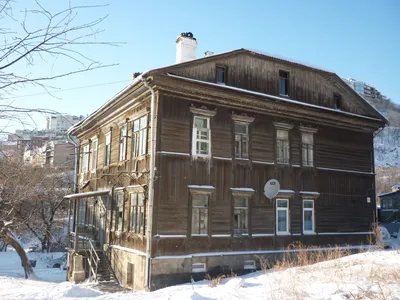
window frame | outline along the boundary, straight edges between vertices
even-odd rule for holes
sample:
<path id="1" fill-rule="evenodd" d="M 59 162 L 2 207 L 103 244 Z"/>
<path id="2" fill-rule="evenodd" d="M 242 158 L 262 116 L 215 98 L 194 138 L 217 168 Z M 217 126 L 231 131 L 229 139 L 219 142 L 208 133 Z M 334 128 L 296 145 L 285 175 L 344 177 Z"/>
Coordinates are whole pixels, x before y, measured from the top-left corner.
<path id="1" fill-rule="evenodd" d="M 125 200 L 125 196 L 124 192 L 115 192 L 114 196 L 115 198 L 115 212 L 114 231 L 117 232 L 123 232 L 124 230 L 124 220 L 125 206 L 124 204 Z M 119 210 L 122 208 L 122 211 Z"/>
<path id="2" fill-rule="evenodd" d="M 148 114 L 144 114 L 139 117 L 135 118 L 132 123 L 132 149 L 131 151 L 132 157 L 139 157 L 145 155 L 147 155 L 148 151 L 148 131 L 149 125 Z M 136 131 L 135 128 L 135 122 L 138 122 L 138 128 Z M 142 120 L 145 119 L 145 125 L 146 126 L 142 127 Z"/>
<path id="3" fill-rule="evenodd" d="M 289 206 L 290 204 L 289 199 L 282 198 L 278 198 L 277 197 L 275 207 L 276 205 L 276 235 L 290 235 L 290 211 Z M 279 231 L 279 225 L 278 227 L 279 218 L 278 220 L 279 211 L 286 211 L 286 231 Z M 287 207 L 279 207 L 278 205 L 278 201 L 286 201 L 287 205 Z"/>
<path id="4" fill-rule="evenodd" d="M 239 159 L 248 160 L 249 158 L 250 139 L 249 128 L 249 123 L 244 122 L 234 121 L 234 155 L 235 159 Z M 246 133 L 239 133 L 235 130 L 237 125 L 241 126 L 245 126 L 246 130 Z M 245 142 L 247 146 L 247 153 L 244 153 L 243 149 L 243 145 Z M 239 154 L 237 151 L 236 143 L 239 142 Z"/>
<path id="5" fill-rule="evenodd" d="M 97 167 L 98 153 L 98 147 L 99 143 L 98 142 L 98 138 L 94 138 L 91 143 L 92 147 L 92 155 L 91 159 L 90 168 L 91 172 L 92 172 L 96 171 Z"/>
<path id="6" fill-rule="evenodd" d="M 235 193 L 232 195 L 233 203 L 233 213 L 232 217 L 233 217 L 232 223 L 233 221 L 232 231 L 233 237 L 249 236 L 249 208 L 251 200 L 252 195 L 250 194 L 239 193 Z M 241 228 L 243 223 L 238 221 L 238 226 L 235 226 L 235 219 L 237 209 L 240 213 L 241 221 L 243 218 L 243 213 L 245 217 L 246 227 L 246 232 L 244 232 L 243 228 Z M 243 207 L 241 206 L 236 206 L 235 200 L 237 200 L 234 198 L 238 198 L 241 197 L 245 198 L 246 204 L 247 205 Z"/>
<path id="7" fill-rule="evenodd" d="M 290 73 L 289 71 L 280 69 L 278 72 L 279 78 L 279 95 L 282 96 L 289 97 L 289 81 Z M 286 93 L 284 94 L 281 93 L 282 88 L 281 84 L 283 83 L 281 82 L 285 82 Z M 282 73 L 285 73 L 286 77 L 282 76 L 281 72 Z"/>
<path id="8" fill-rule="evenodd" d="M 314 165 L 314 134 L 309 132 L 303 132 L 305 131 L 301 132 L 302 146 L 302 165 L 306 167 L 313 167 Z M 307 134 L 308 135 L 311 137 L 312 142 L 310 143 L 306 143 L 304 142 L 304 138 Z"/>
<path id="9" fill-rule="evenodd" d="M 82 170 L 81 168 L 82 173 L 85 173 L 89 171 L 90 152 L 90 145 L 89 143 L 85 145 L 84 144 L 82 151 L 83 151 L 82 156 Z"/>
<path id="10" fill-rule="evenodd" d="M 216 83 L 219 84 L 226 84 L 227 67 L 218 65 L 216 67 Z M 221 73 L 223 77 L 223 81 L 220 81 L 220 75 Z"/>
<path id="11" fill-rule="evenodd" d="M 142 192 L 132 192 L 130 193 L 129 194 L 130 203 L 129 212 L 129 232 L 130 232 L 138 234 L 145 235 L 145 226 L 146 221 L 145 200 L 144 193 Z M 141 204 L 139 200 L 139 195 L 141 195 L 141 200 Z M 135 216 L 134 220 L 135 220 L 133 225 L 133 216 Z"/>
<path id="12" fill-rule="evenodd" d="M 302 202 L 302 212 L 303 234 L 315 234 L 315 203 L 314 199 L 303 199 Z M 312 230 L 306 230 L 305 227 L 305 211 L 311 211 L 312 215 Z M 304 207 L 305 203 L 306 202 L 312 202 L 312 208 L 306 208 Z"/>
<path id="13" fill-rule="evenodd" d="M 111 131 L 105 134 L 104 152 L 104 166 L 107 166 L 111 164 L 111 157 L 112 137 L 112 133 Z M 109 136 L 109 142 L 107 142 L 108 138 Z"/>
<path id="14" fill-rule="evenodd" d="M 210 213 L 211 195 L 211 191 L 207 190 L 205 191 L 194 190 L 190 192 L 190 200 L 189 213 L 190 217 L 188 227 L 189 229 L 188 233 L 190 237 L 208 237 L 210 234 Z M 200 233 L 200 229 L 201 231 L 200 225 L 201 221 L 200 216 L 200 210 L 199 212 L 198 225 L 197 223 L 198 231 L 199 233 L 193 233 L 194 228 L 193 224 L 194 218 L 193 219 L 194 211 L 195 209 L 199 210 L 201 209 L 206 210 L 206 233 Z M 206 199 L 207 203 L 205 207 L 201 206 L 193 206 L 193 198 L 196 196 L 202 196 L 206 197 Z"/>
<path id="15" fill-rule="evenodd" d="M 120 129 L 120 133 L 119 150 L 119 161 L 125 161 L 127 158 L 127 133 L 128 135 L 127 127 L 128 129 L 127 125 L 123 125 Z M 125 129 L 125 134 L 123 134 L 123 130 Z"/>
<path id="16" fill-rule="evenodd" d="M 211 157 L 211 118 L 208 116 L 198 115 L 194 115 L 193 117 L 193 121 L 192 148 L 192 155 L 200 157 Z M 206 129 L 202 128 L 200 130 L 207 133 L 207 140 L 202 139 L 197 137 L 198 130 L 199 130 L 196 126 L 196 119 L 201 119 L 206 120 L 207 124 L 207 125 Z M 208 145 L 208 149 L 207 154 L 197 153 L 198 152 L 197 143 L 204 143 Z"/>
<path id="17" fill-rule="evenodd" d="M 291 152 L 290 145 L 289 130 L 282 129 L 277 127 L 276 132 L 276 162 L 279 164 L 289 164 L 290 162 L 290 150 Z M 278 133 L 279 131 L 284 132 L 287 134 L 287 139 L 284 139 L 278 138 Z"/>

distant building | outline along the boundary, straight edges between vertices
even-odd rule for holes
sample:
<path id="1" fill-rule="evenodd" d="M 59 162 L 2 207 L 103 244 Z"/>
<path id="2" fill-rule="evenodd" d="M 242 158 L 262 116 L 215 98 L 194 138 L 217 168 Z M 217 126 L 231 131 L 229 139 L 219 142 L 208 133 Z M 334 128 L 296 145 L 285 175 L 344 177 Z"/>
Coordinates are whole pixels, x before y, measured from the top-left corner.
<path id="1" fill-rule="evenodd" d="M 400 220 L 400 183 L 395 185 L 394 185 L 391 192 L 389 192 L 378 195 L 380 199 L 381 204 L 379 218 L 380 216 L 380 221 L 384 223 L 389 223 L 391 222 Z"/>
<path id="2" fill-rule="evenodd" d="M 58 132 L 54 130 L 23 130 L 16 130 L 15 133 L 8 135 L 8 142 L 15 142 L 18 153 L 22 156 L 26 150 L 33 150 L 41 147 L 47 142 L 51 140 L 55 140 L 66 139 L 65 132 Z"/>
<path id="3" fill-rule="evenodd" d="M 39 166 L 60 167 L 73 168 L 75 160 L 74 157 L 74 145 L 66 140 L 57 140 L 55 141 L 50 141 L 46 142 L 43 146 L 37 148 L 31 149 L 27 149 L 24 153 L 24 162 L 33 166 Z"/>
<path id="4" fill-rule="evenodd" d="M 59 114 L 55 116 L 51 116 L 47 118 L 47 124 L 46 129 L 49 130 L 54 130 L 58 132 L 60 132 L 68 130 L 68 128 L 82 120 L 85 117 L 81 116 L 69 115 L 61 114 Z"/>
<path id="5" fill-rule="evenodd" d="M 386 96 L 381 94 L 377 89 L 361 81 L 358 81 L 352 78 L 348 78 L 348 79 L 343 78 L 344 81 L 358 93 L 365 98 L 374 99 L 378 99 L 387 100 Z"/>

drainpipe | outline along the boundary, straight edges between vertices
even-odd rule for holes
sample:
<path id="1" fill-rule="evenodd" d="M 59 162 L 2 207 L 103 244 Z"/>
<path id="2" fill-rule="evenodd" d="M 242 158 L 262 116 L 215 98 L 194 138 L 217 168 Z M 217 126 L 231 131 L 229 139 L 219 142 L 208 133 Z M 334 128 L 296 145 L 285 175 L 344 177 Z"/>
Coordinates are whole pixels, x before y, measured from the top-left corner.
<path id="1" fill-rule="evenodd" d="M 76 142 L 72 139 L 71 134 L 72 133 L 68 132 L 67 137 L 70 142 L 74 145 L 74 156 L 75 160 L 74 167 L 74 193 L 78 193 L 77 178 L 78 165 L 79 155 L 78 157 L 79 151 L 79 142 L 80 141 Z M 74 220 L 73 225 L 75 232 L 75 236 L 74 249 L 76 252 L 77 248 L 78 239 L 77 224 L 77 219 L 76 221 L 77 214 L 76 214 L 79 209 L 79 207 L 77 207 L 77 201 L 78 200 L 74 199 Z M 70 228 L 68 228 L 68 242 L 70 239 Z M 68 224 L 70 221 L 69 219 Z"/>
<path id="2" fill-rule="evenodd" d="M 153 88 L 146 83 L 145 79 L 141 79 L 144 85 L 151 93 L 151 103 L 150 122 L 151 126 L 150 137 L 150 165 L 148 202 L 148 208 L 147 206 L 148 215 L 146 243 L 146 254 L 145 277 L 145 288 L 150 289 L 150 244 L 152 228 L 152 215 L 153 209 L 154 187 L 154 147 L 155 143 L 154 136 L 154 130 L 155 126 L 154 122 L 155 116 L 155 93 Z"/>

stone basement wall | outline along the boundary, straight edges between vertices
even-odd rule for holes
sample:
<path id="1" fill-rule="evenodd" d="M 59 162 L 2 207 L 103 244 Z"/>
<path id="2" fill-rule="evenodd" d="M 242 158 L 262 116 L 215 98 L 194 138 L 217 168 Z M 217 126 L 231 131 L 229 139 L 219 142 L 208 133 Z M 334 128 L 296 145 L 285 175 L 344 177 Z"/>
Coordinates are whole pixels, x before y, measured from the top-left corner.
<path id="1" fill-rule="evenodd" d="M 121 286 L 135 290 L 140 290 L 144 289 L 145 263 L 145 257 L 131 252 L 120 249 L 115 248 L 111 248 L 111 258 L 110 256 L 111 265 L 119 282 Z"/>
<path id="2" fill-rule="evenodd" d="M 223 274 L 230 275 L 231 272 L 240 275 L 254 271 L 255 270 L 244 270 L 244 262 L 248 260 L 254 260 L 258 269 L 259 267 L 259 261 L 255 255 L 228 255 L 226 256 L 218 256 L 182 258 L 179 257 L 153 258 L 151 262 L 151 290 L 154 290 L 178 284 L 187 283 L 193 281 L 203 280 L 206 274 L 208 274 L 212 277 L 216 277 Z M 192 265 L 196 263 L 206 263 L 206 271 L 204 272 L 192 273 Z"/>

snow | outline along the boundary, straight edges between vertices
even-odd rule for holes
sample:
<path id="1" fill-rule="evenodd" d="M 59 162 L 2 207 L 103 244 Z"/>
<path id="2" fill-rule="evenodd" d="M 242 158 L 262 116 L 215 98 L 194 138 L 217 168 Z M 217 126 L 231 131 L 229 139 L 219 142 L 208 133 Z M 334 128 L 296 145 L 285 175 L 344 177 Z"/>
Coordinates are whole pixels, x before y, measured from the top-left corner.
<path id="1" fill-rule="evenodd" d="M 252 188 L 231 188 L 232 191 L 241 192 L 254 192 L 256 191 Z"/>
<path id="2" fill-rule="evenodd" d="M 388 126 L 374 138 L 375 162 L 376 167 L 381 167 L 400 166 L 400 127 L 392 127 Z"/>
<path id="3" fill-rule="evenodd" d="M 135 292 L 120 292 L 111 294 L 96 290 L 93 284 L 84 283 L 75 285 L 69 282 L 56 283 L 37 280 L 27 280 L 11 275 L 0 275 L 0 299 L 7 300 L 15 299 L 24 300 L 48 299 L 69 300 L 79 299 L 112 300 L 151 300 L 162 300 L 166 299 L 177 300 L 193 299 L 197 300 L 208 299 L 245 299 L 249 300 L 258 299 L 331 299 L 335 300 L 354 299 L 398 299 L 400 295 L 400 252 L 397 250 L 360 253 L 338 259 L 307 266 L 269 270 L 265 273 L 261 271 L 251 273 L 245 276 L 223 279 L 219 285 L 212 287 L 210 281 L 205 280 L 198 282 L 169 287 L 152 292 L 139 291 Z M 4 270 L 4 264 L 8 261 L 9 253 L 0 253 L 0 270 Z"/>
<path id="4" fill-rule="evenodd" d="M 156 152 L 159 154 L 174 155 L 190 156 L 190 154 L 188 153 L 175 152 L 161 151 Z"/>
<path id="5" fill-rule="evenodd" d="M 258 164 L 259 164 L 274 165 L 275 163 L 274 162 L 270 162 L 258 161 L 252 161 L 253 163 Z"/>
<path id="6" fill-rule="evenodd" d="M 321 170 L 332 171 L 343 172 L 359 174 L 372 175 L 374 175 L 374 173 L 368 172 L 357 171 L 353 170 L 338 169 L 330 168 L 318 167 L 315 169 Z"/>
<path id="7" fill-rule="evenodd" d="M 215 187 L 206 185 L 188 185 L 188 188 L 193 189 L 215 189 Z"/>

